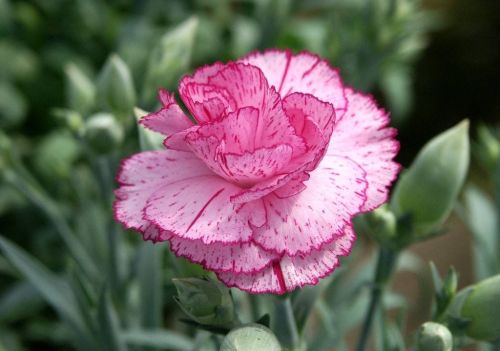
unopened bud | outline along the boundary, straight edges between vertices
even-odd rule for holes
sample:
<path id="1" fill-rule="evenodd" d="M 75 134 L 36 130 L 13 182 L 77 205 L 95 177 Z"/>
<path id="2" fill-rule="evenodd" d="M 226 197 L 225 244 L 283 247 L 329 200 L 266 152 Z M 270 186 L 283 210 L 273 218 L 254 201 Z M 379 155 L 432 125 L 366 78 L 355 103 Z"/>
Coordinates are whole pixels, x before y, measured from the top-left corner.
<path id="1" fill-rule="evenodd" d="M 123 128 L 112 114 L 106 113 L 99 113 L 89 117 L 85 124 L 85 138 L 89 146 L 96 152 L 101 154 L 105 154 L 110 152 L 117 148 L 122 142 L 124 138 L 124 133 Z"/>
<path id="2" fill-rule="evenodd" d="M 67 76 L 66 85 L 66 93 L 68 101 L 68 106 L 72 109 L 84 115 L 90 111 L 94 104 L 95 100 L 95 88 L 93 82 L 74 64 L 70 63 L 65 68 L 66 78 Z"/>
<path id="3" fill-rule="evenodd" d="M 363 227 L 367 233 L 374 239 L 379 242 L 386 242 L 390 240 L 396 235 L 397 220 L 394 213 L 385 205 L 378 208 L 373 211 L 360 216 L 360 219 L 363 223 Z"/>
<path id="4" fill-rule="evenodd" d="M 477 149 L 479 158 L 487 169 L 491 170 L 495 170 L 496 165 L 500 157 L 500 140 L 497 139 L 490 129 L 485 126 L 480 126 L 478 129 L 478 135 L 479 143 Z"/>
<path id="5" fill-rule="evenodd" d="M 278 340 L 271 330 L 260 324 L 248 324 L 236 328 L 230 331 L 224 339 L 220 349 L 220 351 L 280 351 L 282 349 Z"/>
<path id="6" fill-rule="evenodd" d="M 120 117 L 124 116 L 125 117 L 131 114 L 135 105 L 136 97 L 133 80 L 128 67 L 124 61 L 118 55 L 111 55 L 99 76 L 97 86 L 97 90 L 98 98 L 102 106 Z"/>
<path id="7" fill-rule="evenodd" d="M 425 322 L 420 328 L 417 337 L 417 351 L 451 351 L 453 346 L 453 338 L 451 333 L 448 328 L 441 324 L 433 322 Z"/>
<path id="8" fill-rule="evenodd" d="M 469 143 L 468 132 L 469 122 L 466 120 L 435 137 L 424 146 L 413 163 L 402 175 L 395 187 L 390 206 L 397 216 L 409 215 L 411 219 L 413 228 L 419 240 L 436 231 L 446 219 L 452 210 L 467 173 L 469 164 Z"/>
<path id="9" fill-rule="evenodd" d="M 477 283 L 472 288 L 472 290 L 465 299 L 461 310 L 460 317 L 469 321 L 466 328 L 466 334 L 471 337 L 478 340 L 491 341 L 500 339 L 500 274 Z"/>
<path id="10" fill-rule="evenodd" d="M 234 319 L 234 305 L 228 288 L 217 281 L 197 278 L 172 279 L 178 293 L 178 303 L 185 313 L 193 320 L 201 324 L 216 326 L 230 326 Z"/>

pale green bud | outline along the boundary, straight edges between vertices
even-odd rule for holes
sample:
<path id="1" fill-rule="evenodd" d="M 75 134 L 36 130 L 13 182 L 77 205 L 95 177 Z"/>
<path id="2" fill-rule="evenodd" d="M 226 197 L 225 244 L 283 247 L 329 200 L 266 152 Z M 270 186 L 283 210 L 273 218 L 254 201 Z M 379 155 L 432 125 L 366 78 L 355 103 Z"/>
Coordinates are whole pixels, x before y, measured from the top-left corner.
<path id="1" fill-rule="evenodd" d="M 359 217 L 359 221 L 363 221 L 362 225 L 364 230 L 374 239 L 379 242 L 386 242 L 391 240 L 396 234 L 397 221 L 396 217 L 392 211 L 390 210 L 388 206 L 385 205 L 378 208 L 371 212 L 364 214 Z"/>
<path id="2" fill-rule="evenodd" d="M 500 158 L 500 142 L 490 130 L 485 126 L 480 126 L 478 129 L 478 134 L 479 144 L 477 148 L 479 155 L 478 155 L 484 165 L 490 170 L 494 170 L 498 161 Z"/>
<path id="3" fill-rule="evenodd" d="M 224 339 L 219 351 L 281 351 L 282 349 L 278 340 L 271 330 L 260 324 L 248 324 L 236 328 L 230 331 Z"/>
<path id="4" fill-rule="evenodd" d="M 124 138 L 124 132 L 123 128 L 112 114 L 106 113 L 98 113 L 93 115 L 85 122 L 84 135 L 89 146 L 96 152 L 100 154 L 105 154 L 110 152 L 117 148 L 122 142 Z"/>
<path id="5" fill-rule="evenodd" d="M 128 67 L 124 61 L 114 53 L 108 59 L 98 78 L 97 89 L 98 100 L 103 107 L 109 110 L 119 117 L 125 117 L 131 114 L 135 105 L 136 99 L 136 95 L 132 77 Z"/>
<path id="6" fill-rule="evenodd" d="M 413 163 L 402 175 L 396 186 L 391 201 L 391 207 L 397 216 L 410 215 L 415 233 L 421 237 L 429 234 L 440 226 L 449 215 L 455 203 L 460 190 L 464 182 L 469 164 L 469 145 L 468 130 L 469 122 L 466 120 L 434 138 L 424 146 Z"/>
<path id="7" fill-rule="evenodd" d="M 461 310 L 460 317 L 469 321 L 469 323 L 466 328 L 466 334 L 471 337 L 478 340 L 491 341 L 500 339 L 500 274 L 477 283 L 472 288 L 472 290 L 465 299 Z"/>
<path id="8" fill-rule="evenodd" d="M 418 332 L 417 339 L 417 351 L 451 351 L 453 346 L 453 338 L 451 333 L 448 328 L 441 324 L 433 322 L 425 322 L 420 328 Z"/>
<path id="9" fill-rule="evenodd" d="M 195 18 L 190 18 L 173 29 L 168 31 L 160 40 L 159 45 L 156 45 L 152 52 L 149 60 L 143 92 L 143 99 L 149 102 L 153 102 L 157 92 L 160 87 L 171 87 L 175 85 L 179 77 L 188 70 L 192 54 L 194 42 L 198 26 L 198 20 Z"/>
<path id="10" fill-rule="evenodd" d="M 87 77 L 83 71 L 78 68 L 75 64 L 71 63 L 65 67 L 66 81 L 66 93 L 68 101 L 68 106 L 72 109 L 84 115 L 90 111 L 93 108 L 95 100 L 95 88 L 93 82 Z"/>
<path id="11" fill-rule="evenodd" d="M 193 320 L 201 324 L 215 326 L 226 326 L 231 325 L 235 317 L 233 301 L 230 295 L 229 289 L 219 282 L 212 280 L 197 278 L 183 278 L 181 279 L 172 279 L 178 293 L 177 301 L 185 313 Z"/>

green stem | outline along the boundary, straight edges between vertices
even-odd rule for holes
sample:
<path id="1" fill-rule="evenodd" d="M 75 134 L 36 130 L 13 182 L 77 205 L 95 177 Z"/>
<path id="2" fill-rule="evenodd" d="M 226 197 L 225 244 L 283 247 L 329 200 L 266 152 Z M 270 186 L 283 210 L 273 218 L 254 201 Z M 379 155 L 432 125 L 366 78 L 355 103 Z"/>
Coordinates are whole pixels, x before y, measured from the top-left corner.
<path id="1" fill-rule="evenodd" d="M 379 251 L 379 255 L 375 272 L 375 275 L 369 305 L 362 328 L 356 349 L 358 351 L 365 351 L 369 339 L 371 328 L 375 314 L 380 305 L 380 301 L 382 300 L 385 287 L 393 271 L 398 256 L 398 252 L 390 248 L 380 247 Z"/>
<path id="2" fill-rule="evenodd" d="M 275 312 L 274 329 L 277 336 L 282 346 L 286 349 L 293 350 L 297 350 L 300 345 L 300 340 L 296 322 L 293 312 L 290 295 L 275 304 Z"/>

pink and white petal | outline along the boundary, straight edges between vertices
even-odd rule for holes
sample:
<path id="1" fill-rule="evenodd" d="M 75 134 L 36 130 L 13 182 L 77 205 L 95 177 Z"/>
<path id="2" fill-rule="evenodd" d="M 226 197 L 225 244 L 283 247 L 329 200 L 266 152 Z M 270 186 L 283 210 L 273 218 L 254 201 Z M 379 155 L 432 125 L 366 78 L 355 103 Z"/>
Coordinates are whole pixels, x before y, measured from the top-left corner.
<path id="1" fill-rule="evenodd" d="M 223 117 L 228 112 L 236 110 L 236 104 L 234 100 L 226 89 L 214 85 L 208 84 L 189 83 L 182 86 L 180 93 L 182 99 L 197 121 L 201 124 L 216 121 Z"/>
<path id="2" fill-rule="evenodd" d="M 171 104 L 174 103 L 176 103 L 175 98 L 173 93 L 170 93 L 166 90 L 162 88 L 160 88 L 158 94 L 159 99 L 163 106 L 166 107 Z"/>
<path id="3" fill-rule="evenodd" d="M 191 150 L 200 160 L 206 164 L 208 168 L 218 175 L 224 178 L 228 178 L 230 176 L 219 160 L 219 154 L 224 151 L 224 141 L 220 142 L 218 138 L 212 135 L 204 136 L 202 133 L 202 128 L 189 132 L 184 139 L 186 143 Z"/>
<path id="4" fill-rule="evenodd" d="M 186 129 L 168 136 L 164 139 L 163 144 L 167 149 L 171 149 L 181 151 L 193 152 L 189 146 L 186 142 L 186 135 L 192 130 L 192 126 L 191 128 Z"/>
<path id="5" fill-rule="evenodd" d="M 389 121 L 388 113 L 378 107 L 371 97 L 356 92 L 351 89 L 346 89 L 346 93 L 349 100 L 349 107 L 343 119 L 336 124 L 327 153 L 321 164 L 326 165 L 335 160 L 331 156 L 347 156 L 361 166 L 366 172 L 366 179 L 368 183 L 367 200 L 362 210 L 369 211 L 379 206 L 387 201 L 390 186 L 397 176 L 400 169 L 400 165 L 393 161 L 399 150 L 399 142 L 395 140 L 396 130 L 388 127 Z"/>
<path id="6" fill-rule="evenodd" d="M 266 79 L 261 70 L 253 66 L 237 63 L 229 63 L 214 75 L 208 78 L 208 83 L 226 91 L 233 99 L 236 105 L 236 109 L 247 107 L 253 107 L 263 111 L 262 104 L 268 100 L 269 87 Z"/>
<path id="7" fill-rule="evenodd" d="M 304 52 L 294 55 L 288 50 L 283 51 L 275 50 L 270 50 L 263 53 L 256 52 L 251 54 L 239 61 L 250 64 L 260 68 L 268 80 L 270 85 L 275 87 L 282 98 L 292 93 L 296 92 L 310 94 L 325 102 L 331 103 L 334 107 L 336 112 L 337 118 L 341 118 L 347 107 L 347 100 L 344 94 L 344 87 L 339 74 L 337 70 L 332 68 L 327 61 L 314 54 L 308 52 Z"/>
<path id="8" fill-rule="evenodd" d="M 254 227 L 264 225 L 266 218 L 266 214 L 262 202 L 258 201 L 247 203 L 243 206 L 230 203 L 230 197 L 240 191 L 239 187 L 214 174 L 200 176 L 188 177 L 169 184 L 165 184 L 150 197 L 143 212 L 143 218 L 155 224 L 160 229 L 174 233 L 178 237 L 193 240 L 201 240 L 206 244 L 217 243 L 235 243 L 248 242 L 252 236 Z"/>
<path id="9" fill-rule="evenodd" d="M 170 242 L 170 249 L 178 256 L 184 257 L 195 263 L 201 264 L 205 269 L 218 272 L 230 272 L 231 274 L 256 273 L 262 270 L 271 264 L 272 260 L 278 258 L 275 254 L 267 252 L 251 242 L 234 244 L 218 243 L 206 244 L 199 240 L 190 240 L 181 238 L 175 235 L 170 235 L 168 239 Z"/>
<path id="10" fill-rule="evenodd" d="M 281 260 L 275 260 L 271 266 L 255 274 L 243 274 L 235 275 L 227 272 L 217 274 L 218 278 L 230 287 L 236 287 L 250 293 L 267 293 L 282 294 L 292 291 L 297 288 L 307 285 L 316 285 L 320 280 L 333 272 L 339 265 L 339 256 L 347 255 L 350 251 L 355 235 L 350 224 L 343 229 L 340 236 L 334 241 L 326 245 L 318 251 L 313 251 L 309 255 L 289 257 L 285 255 Z"/>
<path id="11" fill-rule="evenodd" d="M 212 174 L 207 168 L 196 156 L 189 152 L 183 152 L 167 150 L 149 151 L 136 154 L 123 161 L 120 166 L 117 176 L 117 181 L 120 186 L 115 192 L 116 198 L 115 202 L 113 206 L 115 218 L 127 228 L 134 229 L 144 232 L 151 224 L 143 219 L 142 213 L 148 199 L 163 185 L 196 175 L 203 175 Z"/>
<path id="12" fill-rule="evenodd" d="M 271 194 L 262 198 L 266 208 L 267 222 L 263 227 L 256 229 L 253 238 L 254 242 L 266 250 L 291 256 L 307 254 L 334 240 L 343 229 L 345 225 L 350 223 L 352 217 L 360 212 L 366 200 L 366 193 L 367 183 L 365 179 L 365 171 L 358 165 L 346 157 L 338 157 L 326 167 L 322 164 L 310 174 L 310 178 L 305 184 L 307 188 L 294 196 L 283 199 Z"/>
<path id="13" fill-rule="evenodd" d="M 308 172 L 302 172 L 292 179 L 285 185 L 281 187 L 274 190 L 274 194 L 278 197 L 284 199 L 296 195 L 308 187 L 303 183 L 308 180 L 309 180 L 310 176 Z"/>
<path id="14" fill-rule="evenodd" d="M 302 135 L 305 127 L 305 121 L 308 120 L 314 123 L 323 134 L 329 139 L 333 130 L 335 119 L 335 111 L 332 104 L 318 100 L 317 98 L 309 94 L 297 93 L 293 93 L 283 98 L 283 108 L 285 112 L 290 119 L 298 135 Z"/>
<path id="15" fill-rule="evenodd" d="M 171 135 L 189 128 L 193 126 L 192 122 L 184 113 L 176 103 L 172 103 L 156 112 L 148 114 L 139 120 L 139 123 L 143 125 L 149 129 L 167 136 Z"/>
<path id="16" fill-rule="evenodd" d="M 228 179 L 232 180 L 243 186 L 249 186 L 260 182 L 278 173 L 291 161 L 293 150 L 291 146 L 283 144 L 272 148 L 259 148 L 252 152 L 246 152 L 242 154 L 220 154 L 218 158 L 219 162 L 229 176 Z"/>
<path id="17" fill-rule="evenodd" d="M 218 72 L 225 67 L 225 64 L 218 62 L 214 62 L 216 63 L 210 65 L 206 65 L 202 67 L 197 69 L 192 75 L 187 75 L 183 77 L 179 83 L 179 90 L 182 90 L 186 85 L 191 83 L 204 84 L 208 84 L 208 78 L 214 75 Z"/>
<path id="18" fill-rule="evenodd" d="M 214 123 L 206 124 L 197 129 L 197 134 L 207 137 L 212 136 L 219 140 L 224 141 L 225 147 L 224 151 L 232 153 L 242 153 L 255 150 L 255 135 L 259 121 L 259 112 L 256 108 L 250 107 L 246 107 L 238 110 L 238 111 L 229 113 L 227 116 L 220 121 Z"/>

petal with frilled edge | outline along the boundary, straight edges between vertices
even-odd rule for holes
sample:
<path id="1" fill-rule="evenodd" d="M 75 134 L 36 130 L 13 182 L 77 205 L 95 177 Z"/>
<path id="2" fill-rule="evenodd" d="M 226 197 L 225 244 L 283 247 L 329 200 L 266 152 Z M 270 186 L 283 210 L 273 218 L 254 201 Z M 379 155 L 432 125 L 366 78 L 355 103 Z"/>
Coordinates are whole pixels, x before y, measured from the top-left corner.
<path id="1" fill-rule="evenodd" d="M 203 176 L 213 174 L 195 155 L 190 152 L 185 152 L 170 150 L 162 150 L 160 151 L 148 151 L 136 154 L 122 161 L 117 176 L 117 181 L 120 186 L 115 192 L 116 198 L 114 205 L 114 213 L 117 220 L 127 228 L 145 231 L 149 224 L 148 221 L 143 220 L 142 213 L 148 199 L 165 184 L 169 184 L 194 175 Z"/>
<path id="2" fill-rule="evenodd" d="M 268 81 L 270 86 L 274 86 L 279 93 L 283 98 L 292 93 L 296 92 L 310 94 L 325 102 L 331 103 L 334 107 L 338 118 L 341 118 L 347 106 L 347 102 L 344 92 L 344 87 L 337 70 L 332 68 L 329 63 L 318 56 L 304 51 L 294 56 L 289 50 L 269 50 L 263 53 L 255 52 L 241 59 L 240 62 L 248 63 L 261 69 Z"/>
<path id="3" fill-rule="evenodd" d="M 310 179 L 305 182 L 306 188 L 296 195 L 283 199 L 271 194 L 262 198 L 266 208 L 267 222 L 263 227 L 256 229 L 253 238 L 255 242 L 266 250 L 291 256 L 307 254 L 312 251 L 335 239 L 343 229 L 346 224 L 350 223 L 352 216 L 359 213 L 366 199 L 366 183 L 364 170 L 348 158 L 338 157 L 327 168 L 321 164 L 317 169 L 310 173 Z"/>
<path id="4" fill-rule="evenodd" d="M 368 211 L 376 208 L 387 201 L 390 186 L 395 179 L 400 169 L 400 165 L 393 161 L 399 149 L 399 142 L 395 140 L 396 130 L 388 127 L 389 121 L 388 113 L 378 107 L 371 97 L 356 92 L 351 89 L 346 89 L 346 93 L 349 100 L 349 107 L 343 118 L 337 124 L 333 132 L 330 145 L 322 164 L 334 163 L 336 159 L 331 156 L 346 156 L 352 159 L 366 171 L 366 179 L 368 183 L 367 200 L 362 211 Z"/>
<path id="5" fill-rule="evenodd" d="M 148 199 L 146 207 L 143 212 L 144 219 L 154 224 L 160 229 L 171 232 L 182 238 L 194 240 L 202 240 L 204 244 L 216 243 L 235 243 L 248 242 L 253 234 L 254 227 L 262 226 L 265 222 L 265 211 L 261 202 L 256 201 L 242 205 L 230 203 L 230 197 L 240 191 L 239 187 L 214 174 L 210 175 L 203 174 L 199 175 L 194 174 L 183 179 L 162 186 Z M 178 166 L 183 167 L 183 163 Z"/>
<path id="6" fill-rule="evenodd" d="M 349 254 L 355 235 L 350 225 L 346 225 L 335 240 L 321 248 L 320 250 L 314 251 L 307 255 L 290 257 L 285 255 L 280 259 L 275 260 L 271 266 L 257 273 L 251 274 L 245 274 L 217 273 L 217 277 L 230 287 L 236 287 L 242 290 L 252 293 L 266 293 L 283 294 L 305 285 L 314 285 L 318 283 L 319 279 L 326 277 L 334 271 L 339 264 L 339 256 L 344 256 Z"/>
<path id="7" fill-rule="evenodd" d="M 236 104 L 231 96 L 226 89 L 214 85 L 206 84 L 190 83 L 183 86 L 181 93 L 181 97 L 189 110 L 200 124 L 216 121 L 223 117 L 228 112 L 236 110 Z"/>
<path id="8" fill-rule="evenodd" d="M 184 130 L 193 126 L 192 122 L 185 114 L 175 101 L 173 95 L 168 94 L 165 90 L 161 90 L 159 94 L 160 95 L 160 99 L 164 107 L 158 111 L 147 115 L 141 118 L 139 122 L 147 128 L 164 135 L 169 136 Z"/>
<path id="9" fill-rule="evenodd" d="M 279 258 L 274 253 L 267 252 L 251 242 L 234 244 L 218 243 L 206 244 L 199 240 L 187 240 L 172 234 L 168 236 L 171 250 L 178 256 L 186 257 L 192 262 L 200 264 L 206 269 L 218 272 L 230 272 L 231 274 L 256 273 L 271 265 L 272 260 Z"/>

